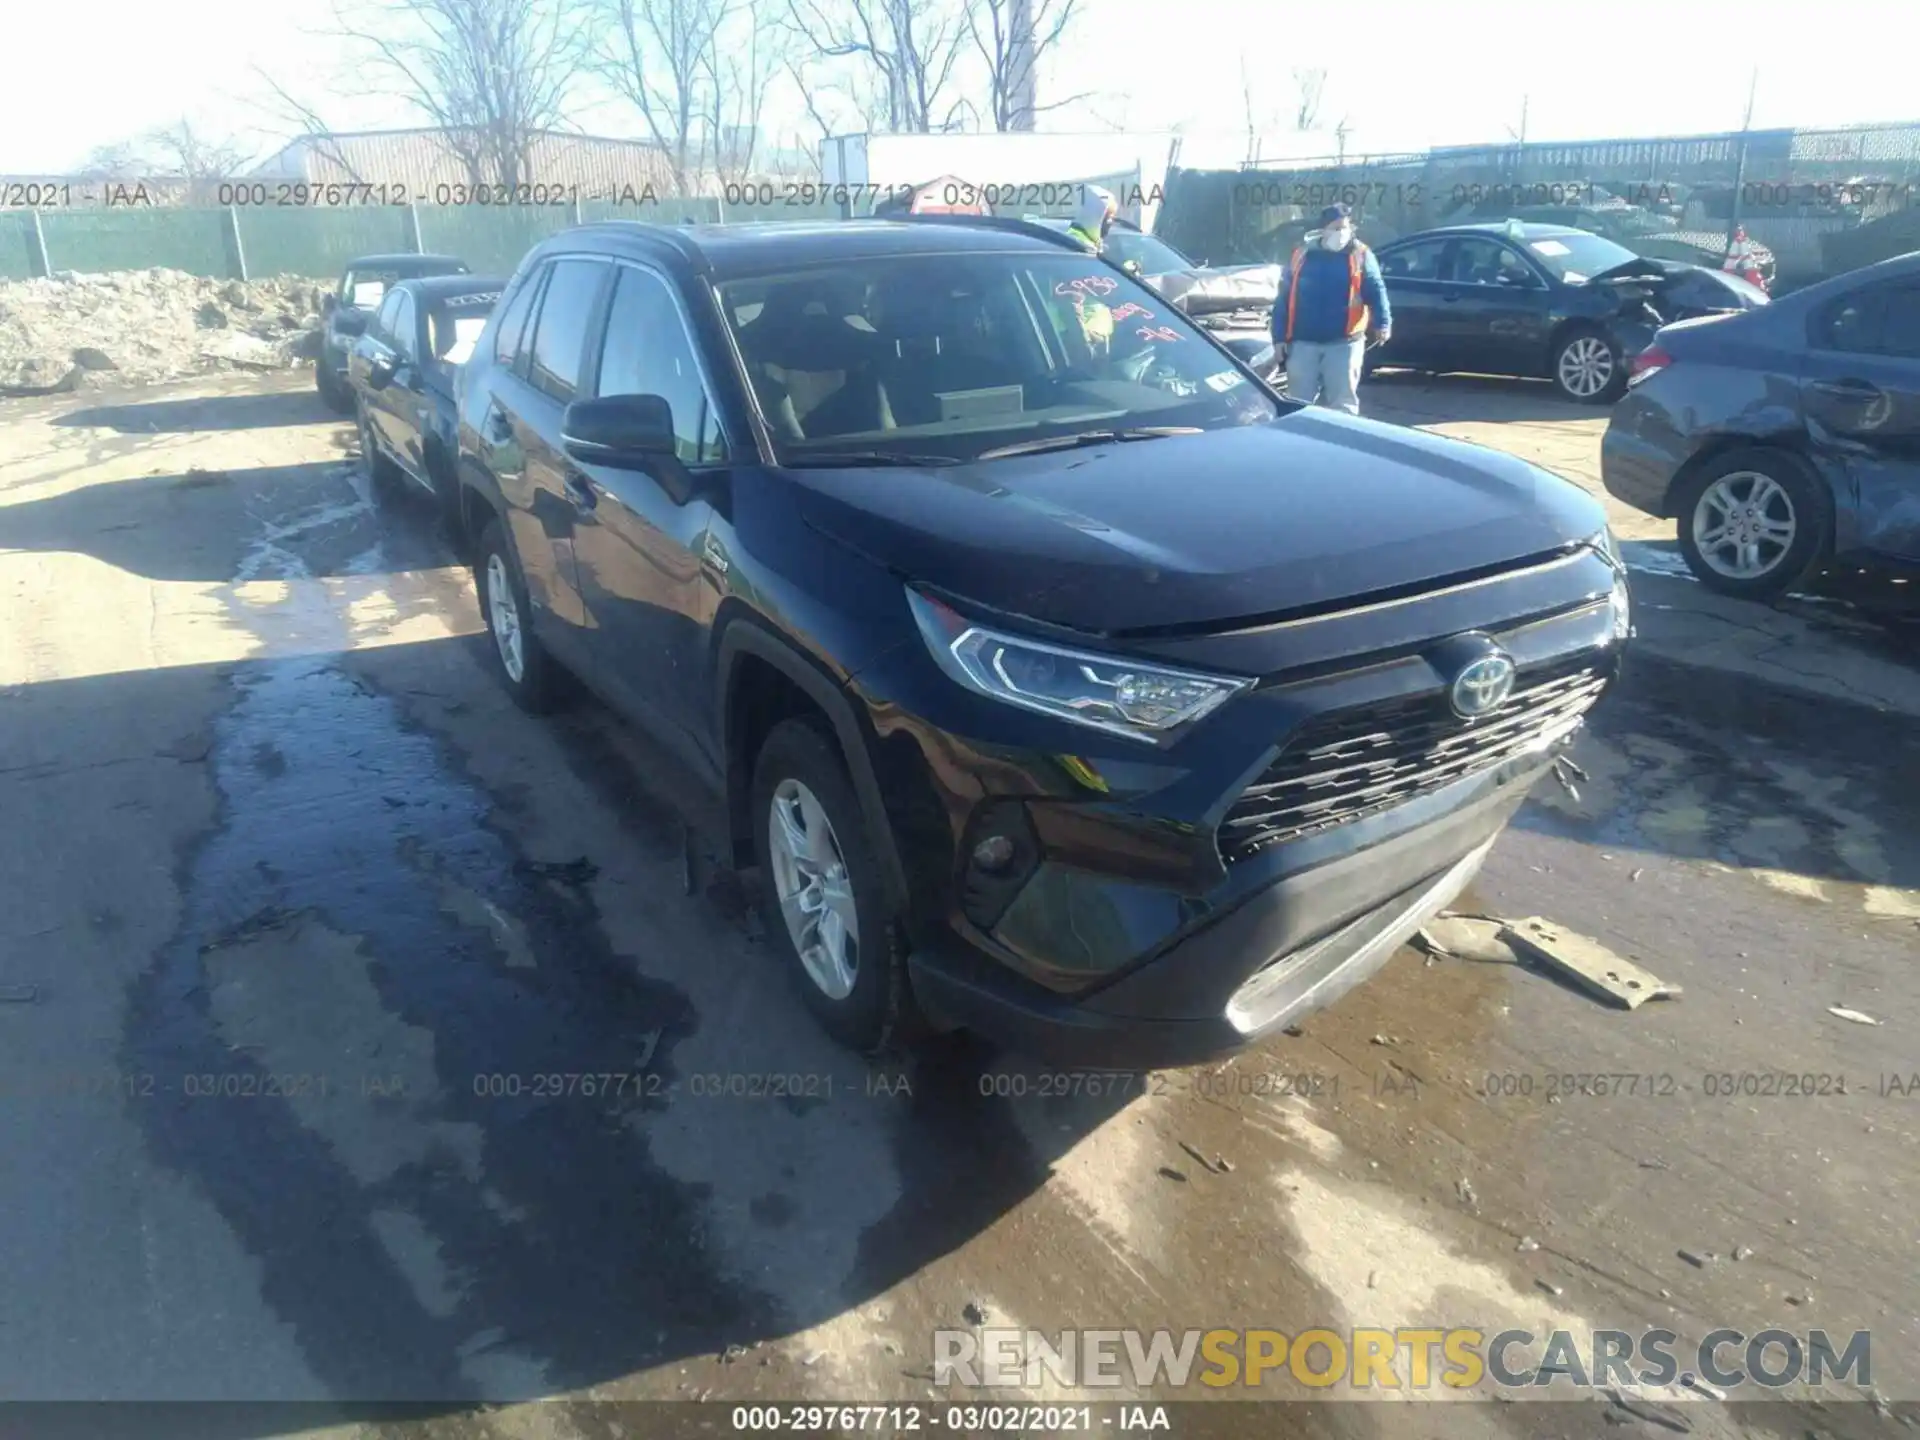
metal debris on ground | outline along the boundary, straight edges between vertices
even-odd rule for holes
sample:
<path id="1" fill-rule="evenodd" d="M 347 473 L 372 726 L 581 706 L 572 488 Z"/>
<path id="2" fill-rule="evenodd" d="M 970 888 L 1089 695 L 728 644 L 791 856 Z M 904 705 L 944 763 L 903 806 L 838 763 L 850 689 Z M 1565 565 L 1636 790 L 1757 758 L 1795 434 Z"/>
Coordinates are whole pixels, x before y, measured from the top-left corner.
<path id="1" fill-rule="evenodd" d="M 1558 1285 L 1544 1279 L 1537 1279 L 1536 1286 L 1554 1297 L 1561 1297 L 1564 1293 L 1563 1289 Z"/>
<path id="2" fill-rule="evenodd" d="M 1188 1183 L 1188 1177 L 1182 1172 L 1172 1167 L 1164 1165 L 1158 1168 L 1158 1174 L 1164 1178 L 1181 1183 Z"/>
<path id="3" fill-rule="evenodd" d="M 1470 1207 L 1477 1207 L 1477 1196 L 1469 1179 L 1463 1178 L 1456 1183 L 1456 1189 L 1458 1196 L 1462 1202 Z"/>
<path id="4" fill-rule="evenodd" d="M 1530 1253 L 1541 1249 L 1539 1242 L 1530 1236 L 1522 1236 L 1516 1246 L 1516 1251 L 1523 1253 Z"/>
<path id="5" fill-rule="evenodd" d="M 572 885 L 584 885 L 590 883 L 599 874 L 597 864 L 583 856 L 567 861 L 547 861 L 523 860 L 517 861 L 514 868 L 520 873 L 537 878 L 545 878 Z"/>
<path id="6" fill-rule="evenodd" d="M 985 1325 L 989 1317 L 989 1312 L 986 1307 L 975 1301 L 970 1301 L 963 1307 L 962 1317 L 969 1325 L 980 1326 Z"/>
<path id="7" fill-rule="evenodd" d="M 1651 999 L 1679 997 L 1682 991 L 1592 939 L 1573 933 L 1541 917 L 1529 917 L 1506 924 L 1501 937 L 1530 957 L 1549 966 L 1592 993 L 1630 1010 Z"/>
<path id="8" fill-rule="evenodd" d="M 1735 1247 L 1732 1257 L 1736 1262 L 1746 1260 L 1755 1254 L 1754 1248 L 1744 1245 Z"/>
<path id="9" fill-rule="evenodd" d="M 1208 1160 L 1202 1152 L 1188 1142 L 1183 1140 L 1178 1142 L 1181 1148 L 1204 1169 L 1211 1173 L 1221 1173 L 1214 1162 Z"/>
<path id="10" fill-rule="evenodd" d="M 1610 1387 L 1606 1392 L 1612 1404 L 1631 1416 L 1681 1434 L 1691 1433 L 1691 1423 L 1673 1410 L 1636 1396 L 1632 1396 Z"/>
<path id="11" fill-rule="evenodd" d="M 1697 1268 L 1706 1268 L 1719 1257 L 1711 1252 L 1700 1254 L 1684 1249 L 1676 1252 L 1679 1258 Z"/>
<path id="12" fill-rule="evenodd" d="M 237 944 L 285 926 L 297 917 L 282 907 L 269 905 L 256 910 L 232 927 L 203 943 L 199 949 L 202 954 Z"/>
<path id="13" fill-rule="evenodd" d="M 1697 1390 L 1701 1393 L 1717 1401 L 1726 1401 L 1726 1393 L 1690 1373 L 1682 1374 L 1681 1383 L 1685 1386 Z"/>
<path id="14" fill-rule="evenodd" d="M 1829 1006 L 1828 1012 L 1837 1017 L 1855 1023 L 1873 1026 L 1882 1026 L 1884 1022 L 1862 1012 L 1842 1006 Z"/>
<path id="15" fill-rule="evenodd" d="M 1519 958 L 1503 938 L 1504 921 L 1492 916 L 1445 913 L 1431 921 L 1413 936 L 1414 943 L 1429 954 L 1475 961 L 1483 963 L 1518 964 Z"/>

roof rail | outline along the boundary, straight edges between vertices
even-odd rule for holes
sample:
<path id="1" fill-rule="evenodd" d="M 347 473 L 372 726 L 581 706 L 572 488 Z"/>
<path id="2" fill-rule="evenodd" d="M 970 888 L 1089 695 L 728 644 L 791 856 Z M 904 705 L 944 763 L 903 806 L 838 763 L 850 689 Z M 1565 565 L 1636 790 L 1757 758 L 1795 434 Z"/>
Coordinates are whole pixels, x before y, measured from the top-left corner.
<path id="1" fill-rule="evenodd" d="M 986 216 L 933 213 L 919 213 L 878 218 L 895 219 L 908 222 L 953 225 L 1000 230 L 1046 241 L 1057 247 L 1084 252 L 1084 246 L 1065 232 L 1040 223 L 1008 216 Z"/>
<path id="2" fill-rule="evenodd" d="M 698 271 L 705 273 L 711 269 L 710 261 L 704 250 L 688 236 L 680 225 L 638 220 L 597 220 L 570 227 L 548 238 L 558 238 L 567 234 L 592 233 L 632 236 L 637 232 L 644 238 L 659 242 L 673 251 Z"/>

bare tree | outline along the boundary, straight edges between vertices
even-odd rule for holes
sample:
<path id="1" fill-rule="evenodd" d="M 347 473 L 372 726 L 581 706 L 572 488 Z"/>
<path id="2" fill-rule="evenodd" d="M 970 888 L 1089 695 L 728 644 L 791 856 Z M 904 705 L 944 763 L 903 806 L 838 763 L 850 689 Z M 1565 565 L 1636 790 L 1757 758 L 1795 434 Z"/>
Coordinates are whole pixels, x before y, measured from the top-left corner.
<path id="1" fill-rule="evenodd" d="M 165 171 L 195 183 L 228 179 L 239 173 L 251 158 L 249 150 L 229 140 L 215 140 L 196 130 L 187 118 L 182 117 L 176 124 L 154 130 L 145 137 L 146 148 Z"/>
<path id="2" fill-rule="evenodd" d="M 755 171 L 766 103 L 772 84 L 786 57 L 787 37 L 767 13 L 766 0 L 741 0 L 716 36 L 707 61 L 709 108 L 704 118 L 712 138 L 713 163 L 721 182 L 738 181 Z"/>
<path id="3" fill-rule="evenodd" d="M 1066 29 L 1077 14 L 1080 0 L 975 0 L 968 11 L 969 30 L 987 68 L 992 128 L 1001 131 L 1032 131 L 1037 115 L 1090 98 L 1090 91 L 1042 104 L 1038 102 L 1038 67 L 1045 54 L 1059 47 Z"/>
<path id="4" fill-rule="evenodd" d="M 931 133 L 955 129 L 978 110 L 961 92 L 956 69 L 970 32 L 970 11 L 979 0 L 787 0 L 788 22 L 813 59 L 851 61 L 853 99 L 871 122 L 884 119 L 884 128 L 895 133 Z M 804 61 L 792 69 L 804 92 L 815 84 Z"/>
<path id="5" fill-rule="evenodd" d="M 1317 125 L 1327 73 L 1324 68 L 1293 69 L 1297 100 L 1294 121 L 1295 130 L 1304 132 L 1313 130 Z"/>
<path id="6" fill-rule="evenodd" d="M 351 182 L 358 184 L 370 183 L 351 160 L 349 153 L 336 140 L 337 129 L 327 124 L 318 110 L 298 99 L 277 80 L 260 67 L 256 67 L 256 73 L 272 93 L 272 103 L 256 106 L 276 122 L 278 129 L 293 131 L 317 154 L 334 166 Z"/>
<path id="7" fill-rule="evenodd" d="M 529 182 L 532 142 L 537 132 L 560 128 L 583 55 L 582 36 L 563 0 L 370 0 L 351 15 L 336 11 L 342 31 L 364 47 L 377 77 L 431 119 L 472 183 L 514 186 Z"/>
<path id="8" fill-rule="evenodd" d="M 714 107 L 712 93 L 716 39 L 727 18 L 729 0 L 593 0 L 597 31 L 592 63 L 594 71 L 637 109 L 651 136 L 667 155 L 677 194 L 692 194 L 706 158 L 705 118 Z"/>

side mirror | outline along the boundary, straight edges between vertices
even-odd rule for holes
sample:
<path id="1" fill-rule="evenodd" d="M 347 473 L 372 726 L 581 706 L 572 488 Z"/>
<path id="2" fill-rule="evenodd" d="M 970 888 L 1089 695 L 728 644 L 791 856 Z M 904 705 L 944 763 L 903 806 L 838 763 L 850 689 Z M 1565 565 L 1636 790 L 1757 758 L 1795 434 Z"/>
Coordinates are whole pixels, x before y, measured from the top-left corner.
<path id="1" fill-rule="evenodd" d="M 385 389 L 393 380 L 397 365 L 395 358 L 389 355 L 381 355 L 373 358 L 370 364 L 367 379 L 369 388 L 377 391 Z"/>
<path id="2" fill-rule="evenodd" d="M 335 319 L 335 327 L 341 334 L 350 336 L 363 334 L 367 328 L 368 316 L 364 313 L 351 310 L 340 310 Z"/>
<path id="3" fill-rule="evenodd" d="M 657 395 L 619 395 L 572 402 L 563 413 L 561 425 L 562 449 L 577 463 L 646 472 L 654 477 L 677 505 L 687 503 L 697 487 L 694 478 L 677 454 L 677 440 L 669 402 Z"/>

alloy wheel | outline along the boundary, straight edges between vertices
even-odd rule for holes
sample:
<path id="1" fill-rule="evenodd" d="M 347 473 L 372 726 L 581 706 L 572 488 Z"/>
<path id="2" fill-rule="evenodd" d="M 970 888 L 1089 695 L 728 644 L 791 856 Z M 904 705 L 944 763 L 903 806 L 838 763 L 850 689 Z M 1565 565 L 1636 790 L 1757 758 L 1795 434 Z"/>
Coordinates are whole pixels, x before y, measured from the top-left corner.
<path id="1" fill-rule="evenodd" d="M 1561 352 L 1557 368 L 1559 383 L 1570 395 L 1583 400 L 1590 399 L 1602 393 L 1613 380 L 1615 362 L 1610 347 L 1599 336 L 1581 335 L 1569 342 Z"/>
<path id="2" fill-rule="evenodd" d="M 853 991 L 859 964 L 859 929 L 855 902 L 845 858 L 826 811 L 810 788 L 797 779 L 785 778 L 774 788 L 768 817 L 769 853 L 778 905 L 795 949 L 810 980 L 830 999 L 843 1000 Z"/>
<path id="3" fill-rule="evenodd" d="M 1758 471 L 1735 471 L 1716 479 L 1702 494 L 1692 516 L 1693 540 L 1702 560 L 1716 573 L 1732 580 L 1752 580 L 1764 576 L 1779 565 L 1795 541 L 1799 524 L 1791 497 L 1778 482 Z"/>
<path id="4" fill-rule="evenodd" d="M 490 627 L 504 668 L 509 678 L 518 685 L 524 678 L 524 651 L 520 619 L 506 562 L 497 550 L 487 558 L 487 593 Z"/>

